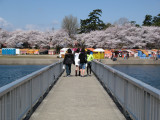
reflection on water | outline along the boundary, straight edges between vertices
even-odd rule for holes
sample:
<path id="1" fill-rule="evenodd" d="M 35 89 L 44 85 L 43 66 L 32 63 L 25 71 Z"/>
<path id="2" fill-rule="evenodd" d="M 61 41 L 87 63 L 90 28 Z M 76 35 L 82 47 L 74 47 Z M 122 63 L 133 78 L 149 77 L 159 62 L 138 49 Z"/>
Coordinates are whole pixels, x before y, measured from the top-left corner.
<path id="1" fill-rule="evenodd" d="M 0 87 L 1 87 L 16 80 L 17 79 L 18 79 L 31 73 L 42 68 L 46 66 L 47 65 L 0 65 Z"/>
<path id="2" fill-rule="evenodd" d="M 160 89 L 160 65 L 109 65 L 112 67 L 131 76 L 144 82 L 156 88 Z"/>

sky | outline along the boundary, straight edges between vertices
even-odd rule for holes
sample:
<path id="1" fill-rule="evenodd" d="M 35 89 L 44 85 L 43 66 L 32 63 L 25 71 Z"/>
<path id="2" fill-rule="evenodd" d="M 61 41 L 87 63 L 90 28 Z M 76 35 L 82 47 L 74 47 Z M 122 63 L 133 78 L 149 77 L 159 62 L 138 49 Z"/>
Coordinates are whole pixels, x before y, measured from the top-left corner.
<path id="1" fill-rule="evenodd" d="M 50 30 L 53 28 L 57 30 L 57 29 L 61 29 L 61 24 L 64 17 L 67 16 L 71 15 L 77 18 L 80 25 L 80 19 L 87 19 L 90 12 L 91 12 L 96 9 L 101 9 L 102 11 L 102 16 L 99 18 L 105 23 L 109 23 L 113 24 L 116 21 L 121 18 L 126 18 L 130 21 L 136 21 L 136 23 L 142 25 L 144 19 L 147 14 L 154 16 L 157 16 L 160 12 L 160 0 L 0 0 L 0 27 L 7 30 L 18 30 L 16 29 L 28 30 L 35 29 L 44 31 L 46 30 Z"/>

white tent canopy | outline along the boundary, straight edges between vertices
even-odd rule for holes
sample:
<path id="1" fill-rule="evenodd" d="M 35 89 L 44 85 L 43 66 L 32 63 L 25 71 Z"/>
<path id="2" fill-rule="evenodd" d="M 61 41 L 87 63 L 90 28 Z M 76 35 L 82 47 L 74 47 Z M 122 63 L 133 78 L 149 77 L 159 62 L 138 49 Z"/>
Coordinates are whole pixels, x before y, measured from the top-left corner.
<path id="1" fill-rule="evenodd" d="M 125 50 L 133 54 L 136 53 L 130 50 Z"/>
<path id="2" fill-rule="evenodd" d="M 98 48 L 92 51 L 96 52 L 103 52 L 105 51 L 101 48 Z"/>
<path id="3" fill-rule="evenodd" d="M 61 58 L 63 54 L 64 56 L 66 52 L 66 51 L 70 48 L 62 48 L 60 51 L 59 57 Z"/>

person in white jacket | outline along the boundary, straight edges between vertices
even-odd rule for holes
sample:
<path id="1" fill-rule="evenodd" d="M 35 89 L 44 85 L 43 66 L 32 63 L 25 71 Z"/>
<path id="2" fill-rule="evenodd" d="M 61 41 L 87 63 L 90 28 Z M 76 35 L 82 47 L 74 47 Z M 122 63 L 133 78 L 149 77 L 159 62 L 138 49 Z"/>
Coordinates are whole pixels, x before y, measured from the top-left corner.
<path id="1" fill-rule="evenodd" d="M 79 67 L 80 61 L 79 56 L 80 52 L 79 54 L 79 47 L 76 51 L 74 56 L 76 69 L 75 70 L 75 76 L 77 76 L 77 72 L 79 71 L 79 77 L 80 75 L 80 71 Z"/>

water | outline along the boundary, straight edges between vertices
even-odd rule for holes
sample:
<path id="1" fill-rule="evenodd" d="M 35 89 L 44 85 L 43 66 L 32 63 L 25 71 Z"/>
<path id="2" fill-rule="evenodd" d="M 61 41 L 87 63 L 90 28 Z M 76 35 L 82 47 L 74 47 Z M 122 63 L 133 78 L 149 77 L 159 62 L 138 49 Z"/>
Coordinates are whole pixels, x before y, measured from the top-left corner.
<path id="1" fill-rule="evenodd" d="M 158 89 L 160 89 L 160 65 L 109 65 L 112 67 L 133 77 L 142 81 Z M 1 87 L 18 79 L 33 72 L 42 68 L 46 66 L 47 65 L 0 65 L 0 87 Z"/>
<path id="2" fill-rule="evenodd" d="M 29 74 L 42 68 L 46 66 L 47 65 L 0 65 L 0 87 L 1 87 L 16 80 Z"/>
<path id="3" fill-rule="evenodd" d="M 126 74 L 142 81 L 143 82 L 144 82 L 158 89 L 160 89 L 160 65 L 109 65 L 112 67 L 122 72 L 126 73 Z"/>

